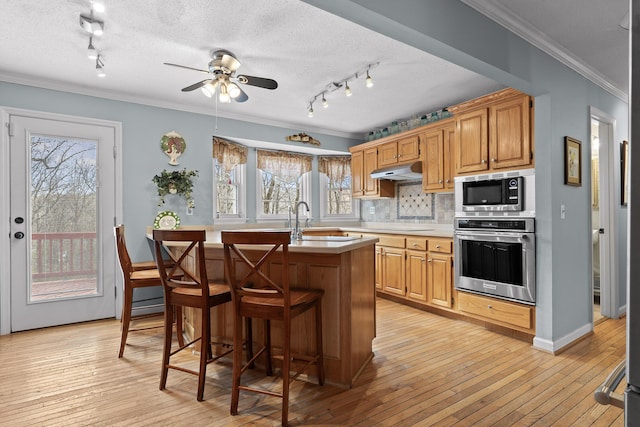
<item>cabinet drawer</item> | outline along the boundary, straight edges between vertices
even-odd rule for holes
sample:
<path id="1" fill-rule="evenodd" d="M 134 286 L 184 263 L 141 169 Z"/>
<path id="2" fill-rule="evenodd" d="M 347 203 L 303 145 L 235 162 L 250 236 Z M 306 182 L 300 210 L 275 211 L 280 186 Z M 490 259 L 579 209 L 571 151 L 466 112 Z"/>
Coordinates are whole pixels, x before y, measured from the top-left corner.
<path id="1" fill-rule="evenodd" d="M 460 311 L 483 317 L 490 321 L 496 321 L 516 326 L 521 328 L 532 329 L 532 320 L 533 308 L 517 304 L 462 292 L 458 292 L 458 307 Z"/>
<path id="2" fill-rule="evenodd" d="M 378 235 L 379 241 L 377 244 L 379 246 L 385 246 L 399 248 L 405 248 L 405 238 L 400 236 Z"/>
<path id="3" fill-rule="evenodd" d="M 406 240 L 406 245 L 407 249 L 422 250 L 427 250 L 427 238 L 423 238 L 407 237 Z"/>
<path id="4" fill-rule="evenodd" d="M 453 246 L 452 240 L 448 239 L 431 239 L 431 237 L 428 241 L 428 250 L 431 252 L 435 252 L 451 254 Z"/>

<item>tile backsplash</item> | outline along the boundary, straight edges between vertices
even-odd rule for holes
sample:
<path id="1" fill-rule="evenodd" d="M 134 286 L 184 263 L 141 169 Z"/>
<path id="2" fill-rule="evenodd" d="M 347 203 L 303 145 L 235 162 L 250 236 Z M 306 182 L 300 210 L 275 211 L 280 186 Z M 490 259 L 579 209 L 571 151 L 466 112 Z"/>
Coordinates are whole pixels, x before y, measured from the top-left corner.
<path id="1" fill-rule="evenodd" d="M 421 181 L 401 181 L 396 183 L 396 197 L 384 199 L 361 200 L 360 210 L 361 221 L 368 222 L 387 222 L 425 224 L 452 224 L 454 216 L 454 193 L 423 193 Z"/>

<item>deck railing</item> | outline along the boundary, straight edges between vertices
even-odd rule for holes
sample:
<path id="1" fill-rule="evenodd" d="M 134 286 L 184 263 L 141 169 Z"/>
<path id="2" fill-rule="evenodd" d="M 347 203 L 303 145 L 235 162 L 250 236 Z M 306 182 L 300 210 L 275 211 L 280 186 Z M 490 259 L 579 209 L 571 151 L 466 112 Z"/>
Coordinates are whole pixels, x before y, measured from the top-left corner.
<path id="1" fill-rule="evenodd" d="M 66 232 L 62 233 L 32 233 L 32 276 L 33 280 L 43 279 L 84 277 L 96 274 L 97 269 L 96 258 L 96 232 Z"/>

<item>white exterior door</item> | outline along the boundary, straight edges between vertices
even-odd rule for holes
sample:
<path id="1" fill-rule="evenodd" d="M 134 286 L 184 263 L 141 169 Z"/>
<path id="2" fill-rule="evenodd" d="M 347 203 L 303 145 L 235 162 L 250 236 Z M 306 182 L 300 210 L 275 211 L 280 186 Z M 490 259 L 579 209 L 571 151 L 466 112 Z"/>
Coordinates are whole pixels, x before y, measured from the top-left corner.
<path id="1" fill-rule="evenodd" d="M 116 267 L 113 228 L 116 215 L 115 190 L 115 154 L 116 127 L 31 117 L 9 114 L 10 200 L 10 310 L 11 332 L 112 317 L 116 314 Z"/>

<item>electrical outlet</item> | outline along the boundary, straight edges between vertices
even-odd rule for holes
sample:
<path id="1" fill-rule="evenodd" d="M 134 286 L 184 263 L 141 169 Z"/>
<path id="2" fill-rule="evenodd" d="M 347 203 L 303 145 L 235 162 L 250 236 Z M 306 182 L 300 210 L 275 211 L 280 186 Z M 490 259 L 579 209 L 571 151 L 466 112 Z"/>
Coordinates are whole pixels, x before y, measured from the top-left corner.
<path id="1" fill-rule="evenodd" d="M 369 209 L 369 214 L 371 215 L 375 215 L 375 206 L 371 206 Z"/>
<path id="2" fill-rule="evenodd" d="M 566 209 L 564 204 L 562 204 L 560 208 L 560 218 L 564 220 L 566 217 Z"/>

